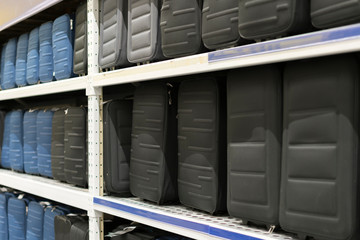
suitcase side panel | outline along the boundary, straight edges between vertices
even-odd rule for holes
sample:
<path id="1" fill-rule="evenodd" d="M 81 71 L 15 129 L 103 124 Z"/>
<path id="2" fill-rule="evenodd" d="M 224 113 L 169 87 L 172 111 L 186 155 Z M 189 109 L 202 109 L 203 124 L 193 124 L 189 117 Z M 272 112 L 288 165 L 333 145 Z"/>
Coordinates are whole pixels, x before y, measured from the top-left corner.
<path id="1" fill-rule="evenodd" d="M 7 43 L 5 43 L 2 45 L 1 54 L 0 71 L 0 79 L 1 89 L 3 90 L 5 89 L 3 85 L 3 81 L 4 77 L 3 76 L 4 72 L 5 58 L 6 47 Z"/>
<path id="2" fill-rule="evenodd" d="M 8 239 L 8 213 L 7 208 L 8 202 L 8 198 L 5 193 L 0 193 L 0 238 L 3 239 Z"/>
<path id="3" fill-rule="evenodd" d="M 29 37 L 29 41 L 27 57 L 27 61 L 26 78 L 28 84 L 35 84 L 38 82 L 39 78 L 39 28 L 37 27 L 30 32 Z"/>
<path id="4" fill-rule="evenodd" d="M 4 68 L 2 80 L 2 89 L 10 89 L 15 87 L 15 73 L 16 55 L 17 39 L 15 38 L 11 38 L 6 45 L 5 54 L 4 64 Z"/>
<path id="5" fill-rule="evenodd" d="M 55 209 L 54 211 L 53 207 L 47 207 L 45 210 L 44 217 L 43 234 L 43 238 L 47 240 L 55 240 L 55 227 L 54 220 L 56 216 L 64 215 L 64 212 L 58 209 Z"/>
<path id="6" fill-rule="evenodd" d="M 17 86 L 23 86 L 27 85 L 26 79 L 27 59 L 28 46 L 29 34 L 27 33 L 23 33 L 19 38 L 17 44 L 16 62 L 15 69 L 15 81 Z"/>
<path id="7" fill-rule="evenodd" d="M 53 118 L 52 124 L 51 153 L 51 164 L 52 172 L 54 179 L 62 181 L 66 181 L 64 170 L 64 140 L 65 132 L 64 128 L 65 114 L 64 110 L 59 110 L 54 113 Z"/>
<path id="8" fill-rule="evenodd" d="M 89 223 L 85 221 L 78 221 L 72 224 L 70 231 L 70 240 L 88 240 L 89 238 Z"/>
<path id="9" fill-rule="evenodd" d="M 11 165 L 12 170 L 23 172 L 24 168 L 23 155 L 23 113 L 21 110 L 17 110 L 12 112 L 10 122 L 10 133 L 9 154 L 9 158 Z"/>
<path id="10" fill-rule="evenodd" d="M 9 239 L 26 239 L 26 204 L 24 200 L 21 200 L 13 197 L 9 199 L 8 204 L 8 219 L 9 235 Z"/>
<path id="11" fill-rule="evenodd" d="M 11 168 L 11 164 L 9 156 L 10 152 L 10 136 L 11 120 L 11 116 L 12 112 L 8 112 L 5 117 L 4 126 L 3 140 L 2 147 L 1 162 L 1 166 L 4 168 L 10 169 Z"/>
<path id="12" fill-rule="evenodd" d="M 74 51 L 73 70 L 75 74 L 85 74 L 87 71 L 87 7 L 86 3 L 78 7 L 76 11 L 75 28 Z"/>
<path id="13" fill-rule="evenodd" d="M 36 125 L 38 111 L 26 111 L 24 114 L 23 125 L 23 129 L 24 133 L 23 137 L 24 145 L 24 170 L 26 173 L 33 174 L 39 174 L 38 167 L 37 144 L 37 123 Z"/>
<path id="14" fill-rule="evenodd" d="M 53 111 L 45 110 L 39 112 L 37 116 L 37 144 L 38 166 L 39 174 L 43 176 L 50 177 L 52 178 L 51 159 L 51 145 L 52 129 L 52 125 Z"/>
<path id="15" fill-rule="evenodd" d="M 1 152 L 2 154 L 1 148 L 3 144 L 3 137 L 4 133 L 5 121 L 6 112 L 4 111 L 0 111 L 0 165 L 1 163 Z"/>
<path id="16" fill-rule="evenodd" d="M 35 201 L 32 201 L 29 203 L 27 216 L 26 235 L 26 239 L 31 240 L 39 240 L 43 239 L 43 233 L 44 213 L 44 209 L 42 205 Z"/>
<path id="17" fill-rule="evenodd" d="M 53 74 L 54 70 L 53 63 L 52 37 L 52 32 L 53 22 L 50 21 L 45 23 L 40 26 L 39 33 L 39 76 L 40 82 L 48 82 L 53 80 Z"/>

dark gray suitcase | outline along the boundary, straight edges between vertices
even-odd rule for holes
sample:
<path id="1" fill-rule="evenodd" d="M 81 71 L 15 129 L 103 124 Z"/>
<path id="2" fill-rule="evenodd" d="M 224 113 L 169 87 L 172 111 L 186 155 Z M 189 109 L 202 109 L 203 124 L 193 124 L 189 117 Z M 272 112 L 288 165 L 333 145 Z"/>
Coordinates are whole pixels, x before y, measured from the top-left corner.
<path id="1" fill-rule="evenodd" d="M 161 45 L 160 26 L 160 9 L 161 5 L 160 0 L 128 0 L 128 40 L 127 55 L 129 62 L 136 63 L 141 63 L 156 60 L 160 60 L 162 57 Z"/>
<path id="2" fill-rule="evenodd" d="M 54 224 L 55 240 L 69 240 L 70 238 L 70 233 L 71 227 L 76 221 L 80 221 L 83 219 L 79 216 L 74 216 L 57 215 L 54 219 Z"/>
<path id="3" fill-rule="evenodd" d="M 182 82 L 179 89 L 178 122 L 178 154 L 179 158 L 178 171 L 178 184 L 179 200 L 184 205 L 212 213 L 226 210 L 226 122 L 225 117 L 226 107 L 225 100 L 221 88 L 218 84 L 216 79 L 210 77 L 199 80 L 195 79 Z"/>
<path id="4" fill-rule="evenodd" d="M 87 113 L 85 108 L 81 107 L 71 107 L 66 110 L 65 115 L 65 120 L 64 129 L 65 133 L 64 140 L 64 169 L 65 177 L 67 182 L 78 186 L 85 187 L 87 186 L 87 150 L 86 139 L 87 141 L 86 119 Z"/>
<path id="5" fill-rule="evenodd" d="M 100 0 L 100 32 L 99 55 L 99 65 L 102 69 L 115 67 L 128 64 L 127 55 L 127 28 L 128 0 Z"/>
<path id="6" fill-rule="evenodd" d="M 237 27 L 238 27 L 238 5 L 239 0 L 204 0 L 202 12 L 202 39 L 205 46 L 209 49 L 218 49 L 235 46 L 244 41 L 240 37 Z"/>
<path id="7" fill-rule="evenodd" d="M 228 75 L 227 86 L 227 105 L 228 169 L 228 193 L 227 206 L 229 215 L 240 218 L 244 221 L 249 221 L 262 224 L 271 225 L 278 225 L 279 197 L 280 192 L 281 120 L 281 73 L 279 68 L 274 65 L 263 66 L 230 71 Z"/>
<path id="8" fill-rule="evenodd" d="M 360 20 L 360 1 L 328 0 L 311 0 L 311 18 L 313 26 L 317 28 L 326 28 L 344 25 L 359 22 Z"/>
<path id="9" fill-rule="evenodd" d="M 132 101 L 126 100 L 116 100 L 108 102 L 104 106 L 104 148 L 104 169 L 105 191 L 115 193 L 124 196 L 128 196 L 130 192 L 129 187 L 129 166 L 130 158 L 131 138 L 132 116 Z"/>
<path id="10" fill-rule="evenodd" d="M 164 56 L 171 58 L 172 57 L 179 57 L 198 53 L 202 49 L 201 30 L 201 13 L 203 0 L 183 0 L 179 1 L 175 0 L 164 0 L 162 6 L 160 23 L 162 42 L 162 49 Z"/>
<path id="11" fill-rule="evenodd" d="M 64 128 L 65 120 L 65 109 L 61 109 L 57 111 L 53 114 L 52 128 L 51 151 L 51 166 L 52 170 L 53 178 L 60 181 L 66 181 L 64 170 L 64 138 L 65 132 Z"/>
<path id="12" fill-rule="evenodd" d="M 75 20 L 75 27 L 74 46 L 73 67 L 73 71 L 74 73 L 79 75 L 83 75 L 87 73 L 87 38 L 87 7 L 86 2 L 85 2 L 78 7 L 76 11 Z"/>
<path id="13" fill-rule="evenodd" d="M 301 238 L 312 236 L 318 239 L 350 239 L 353 234 L 358 229 L 357 216 L 359 200 L 358 195 L 358 137 L 359 105 L 359 82 L 358 63 L 353 56 L 338 56 L 300 62 L 290 63 L 286 66 L 284 76 L 284 110 L 282 166 L 280 208 L 280 225 L 285 230 L 298 233 Z M 359 239 L 358 235 L 352 239 Z"/>
<path id="14" fill-rule="evenodd" d="M 89 222 L 84 219 L 85 220 L 79 221 L 77 221 L 73 223 L 70 229 L 70 236 L 69 240 L 88 240 L 89 238 Z"/>
<path id="15" fill-rule="evenodd" d="M 140 198 L 152 201 L 161 204 L 167 202 L 177 201 L 177 143 L 176 139 L 177 135 L 177 122 L 176 118 L 177 104 L 176 97 L 177 94 L 176 87 L 172 87 L 160 82 L 156 83 L 144 83 L 137 87 L 135 93 L 133 111 L 132 137 L 130 167 L 130 189 L 132 194 Z"/>

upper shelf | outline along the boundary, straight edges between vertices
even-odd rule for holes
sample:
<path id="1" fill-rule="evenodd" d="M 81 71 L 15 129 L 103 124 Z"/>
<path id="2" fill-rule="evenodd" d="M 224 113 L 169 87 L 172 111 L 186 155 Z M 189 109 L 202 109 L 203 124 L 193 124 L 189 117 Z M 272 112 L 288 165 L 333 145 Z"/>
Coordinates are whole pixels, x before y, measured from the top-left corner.
<path id="1" fill-rule="evenodd" d="M 85 210 L 88 210 L 90 206 L 90 201 L 91 199 L 88 190 L 80 188 L 54 180 L 42 177 L 24 174 L 10 171 L 11 170 L 0 169 L 0 181 L 1 185 L 12 188 L 38 196 L 51 200 L 59 202 L 71 206 Z"/>
<path id="2" fill-rule="evenodd" d="M 73 91 L 86 89 L 87 83 L 87 77 L 76 77 L 78 78 L 73 78 L 65 80 L 54 81 L 52 82 L 39 84 L 28 86 L 11 89 L 0 91 L 0 100 L 7 100 L 21 98 L 38 96 L 57 93 Z"/>
<path id="3" fill-rule="evenodd" d="M 97 87 L 141 81 L 188 75 L 229 69 L 280 62 L 323 56 L 358 51 L 360 50 L 360 23 L 352 25 L 320 31 L 279 39 L 236 47 L 223 50 L 206 53 L 149 64 L 96 74 L 93 79 L 93 86 Z"/>

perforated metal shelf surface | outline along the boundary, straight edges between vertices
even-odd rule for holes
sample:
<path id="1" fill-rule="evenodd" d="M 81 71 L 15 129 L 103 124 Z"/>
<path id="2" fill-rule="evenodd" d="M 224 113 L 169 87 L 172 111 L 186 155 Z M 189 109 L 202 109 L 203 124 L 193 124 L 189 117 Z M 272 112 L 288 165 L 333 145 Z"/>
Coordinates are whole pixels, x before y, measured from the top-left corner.
<path id="1" fill-rule="evenodd" d="M 266 229 L 262 228 L 250 227 L 246 225 L 242 225 L 242 220 L 227 216 L 215 216 L 180 205 L 175 205 L 159 206 L 155 204 L 135 198 L 119 198 L 107 196 L 105 197 L 95 197 L 93 201 L 95 210 L 120 217 L 125 218 L 155 227 L 164 229 L 189 237 L 199 239 L 244 239 L 248 240 L 263 239 L 295 240 L 294 236 L 289 234 L 277 233 L 269 233 Z"/>

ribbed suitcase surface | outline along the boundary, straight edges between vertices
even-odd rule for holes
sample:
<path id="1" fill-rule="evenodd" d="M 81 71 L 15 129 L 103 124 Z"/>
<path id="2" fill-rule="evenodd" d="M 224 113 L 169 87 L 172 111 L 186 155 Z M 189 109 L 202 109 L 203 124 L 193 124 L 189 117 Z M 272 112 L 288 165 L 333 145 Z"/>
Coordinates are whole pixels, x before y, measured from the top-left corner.
<path id="1" fill-rule="evenodd" d="M 7 42 L 5 51 L 4 68 L 2 78 L 2 89 L 10 89 L 15 87 L 15 72 L 16 56 L 17 40 L 16 38 L 12 38 Z"/>
<path id="2" fill-rule="evenodd" d="M 278 225 L 278 221 L 280 181 L 281 131 L 281 73 L 277 66 L 271 65 L 230 71 L 228 75 L 227 86 L 227 100 L 228 156 L 228 194 L 227 205 L 230 216 L 238 217 L 245 221 L 249 221 L 268 225 Z"/>
<path id="3" fill-rule="evenodd" d="M 59 208 L 50 206 L 45 209 L 44 217 L 43 234 L 43 239 L 50 240 L 55 240 L 55 227 L 54 220 L 56 216 L 64 215 L 68 213 L 63 210 Z"/>
<path id="4" fill-rule="evenodd" d="M 17 86 L 23 86 L 27 85 L 26 79 L 27 59 L 27 55 L 28 45 L 29 35 L 28 33 L 24 33 L 18 38 L 17 47 L 16 59 L 15 74 L 15 82 Z"/>
<path id="5" fill-rule="evenodd" d="M 4 133 L 5 121 L 6 112 L 4 111 L 0 111 L 0 160 L 1 158 L 1 148 L 3 144 L 3 137 Z M 0 162 L 1 164 L 1 160 Z"/>
<path id="6" fill-rule="evenodd" d="M 81 221 L 77 221 L 72 224 L 70 231 L 70 240 L 88 240 L 89 238 L 89 222 L 85 220 Z"/>
<path id="7" fill-rule="evenodd" d="M 25 240 L 26 238 L 26 214 L 27 200 L 23 199 L 19 199 L 14 197 L 10 197 L 8 201 L 8 222 L 9 240 Z"/>
<path id="8" fill-rule="evenodd" d="M 261 39 L 272 38 L 300 32 L 308 27 L 309 18 L 309 8 L 310 0 L 272 0 L 268 1 L 246 0 L 239 0 L 239 32 L 241 36 L 247 39 Z"/>
<path id="9" fill-rule="evenodd" d="M 8 112 L 5 117 L 4 124 L 4 128 L 2 145 L 1 158 L 1 167 L 9 169 L 11 168 L 10 157 L 9 159 L 10 151 L 10 134 L 11 122 L 11 118 L 12 112 Z"/>
<path id="10" fill-rule="evenodd" d="M 325 28 L 339 26 L 347 24 L 355 23 L 360 21 L 360 1 L 356 0 L 311 0 L 311 18 L 313 26 L 319 28 Z"/>
<path id="11" fill-rule="evenodd" d="M 61 110 L 56 111 L 53 116 L 52 127 L 51 150 L 51 160 L 52 174 L 55 180 L 66 181 L 64 170 L 64 138 L 65 132 L 64 130 L 65 112 L 63 109 L 59 109 Z"/>
<path id="12" fill-rule="evenodd" d="M 37 142 L 37 117 L 38 111 L 33 111 L 29 110 L 24 113 L 23 125 L 23 129 L 24 135 L 23 134 L 24 148 L 24 170 L 26 173 L 33 174 L 39 174 L 38 167 Z"/>
<path id="13" fill-rule="evenodd" d="M 54 22 L 51 21 L 44 23 L 40 26 L 39 33 L 39 76 L 40 82 L 48 82 L 53 80 L 53 74 L 54 70 L 53 63 L 52 37 L 52 31 L 53 23 Z"/>
<path id="14" fill-rule="evenodd" d="M 38 82 L 39 78 L 39 28 L 37 27 L 30 32 L 29 37 L 29 41 L 27 57 L 27 62 L 26 79 L 28 84 L 35 84 Z"/>
<path id="15" fill-rule="evenodd" d="M 55 239 L 58 240 L 69 240 L 70 238 L 70 233 L 71 227 L 75 222 L 80 221 L 84 221 L 82 217 L 80 216 L 68 216 L 58 215 L 60 216 L 55 216 L 54 220 L 55 230 Z"/>
<path id="16" fill-rule="evenodd" d="M 87 36 L 87 7 L 86 3 L 79 6 L 76 11 L 75 22 L 75 28 L 74 49 L 73 70 L 75 74 L 80 74 L 78 75 L 85 74 L 87 71 Z"/>
<path id="17" fill-rule="evenodd" d="M 43 234 L 44 214 L 44 207 L 39 203 L 35 201 L 32 201 L 29 203 L 27 216 L 26 235 L 26 240 L 42 240 L 43 238 Z"/>
<path id="18" fill-rule="evenodd" d="M 8 209 L 7 211 L 8 205 L 8 201 L 9 197 L 13 196 L 12 194 L 8 193 L 0 193 L 0 239 L 8 239 L 8 234 L 9 236 L 8 229 Z"/>
<path id="19" fill-rule="evenodd" d="M 280 226 L 286 230 L 298 233 L 302 236 L 312 236 L 318 239 L 349 239 L 358 227 L 356 219 L 358 199 L 358 144 L 359 98 L 359 83 L 358 62 L 351 56 L 337 56 L 307 61 L 290 63 L 286 66 L 284 76 L 284 109 L 282 166 L 281 183 Z"/>
<path id="20" fill-rule="evenodd" d="M 112 101 L 104 105 L 104 173 L 105 187 L 106 191 L 125 195 L 129 194 L 129 167 L 130 157 L 131 139 L 132 117 L 132 101 L 124 100 L 120 100 L 116 101 Z"/>
<path id="21" fill-rule="evenodd" d="M 238 10 L 239 0 L 204 0 L 202 11 L 202 39 L 205 46 L 209 49 L 217 49 L 221 48 L 234 46 L 238 44 L 241 40 L 238 31 L 237 27 L 238 23 Z"/>
<path id="22" fill-rule="evenodd" d="M 160 204 L 177 200 L 177 143 L 176 138 L 177 134 L 176 107 L 177 102 L 176 97 L 177 93 L 176 90 L 166 86 L 165 83 L 144 83 L 136 88 L 134 100 L 133 113 L 132 136 L 130 168 L 130 189 L 132 194 L 143 199 L 149 200 Z"/>
<path id="23" fill-rule="evenodd" d="M 3 90 L 5 89 L 3 85 L 3 81 L 2 78 L 3 80 L 4 68 L 5 62 L 5 58 L 6 44 L 8 43 L 4 43 L 2 46 L 1 53 L 0 71 L 0 81 L 1 89 Z"/>
<path id="24" fill-rule="evenodd" d="M 12 170 L 23 172 L 24 168 L 23 155 L 23 111 L 21 110 L 17 110 L 12 112 L 10 122 L 10 133 L 9 154 L 9 158 Z"/>
<path id="25" fill-rule="evenodd" d="M 161 29 L 162 45 L 162 50 L 165 57 L 177 57 L 194 54 L 198 53 L 201 49 L 202 45 L 201 34 L 201 22 L 202 0 L 184 0 L 180 1 L 174 0 L 165 0 L 162 5 L 160 25 Z"/>
<path id="26" fill-rule="evenodd" d="M 99 64 L 101 68 L 109 68 L 117 66 L 126 64 L 128 63 L 127 56 L 127 20 L 128 0 L 100 0 L 100 33 Z"/>
<path id="27" fill-rule="evenodd" d="M 224 157 L 226 156 L 225 123 L 220 112 L 225 110 L 226 105 L 221 104 L 220 91 L 216 79 L 212 78 L 207 79 L 183 81 L 180 86 L 179 91 L 178 119 L 178 150 L 179 154 L 178 177 L 178 189 L 180 202 L 184 205 L 212 213 L 217 211 L 226 209 L 226 161 Z"/>
<path id="28" fill-rule="evenodd" d="M 52 126 L 52 120 L 54 112 L 50 110 L 42 110 L 38 112 L 37 117 L 37 146 L 38 166 L 39 174 L 48 177 L 52 177 L 51 160 L 51 148 Z"/>
<path id="29" fill-rule="evenodd" d="M 161 47 L 161 42 L 159 21 L 160 15 L 160 0 L 129 0 L 128 21 L 128 42 L 127 55 L 129 62 L 136 63 L 149 61 L 156 60 L 162 56 Z"/>
<path id="30" fill-rule="evenodd" d="M 73 68 L 73 48 L 72 44 L 73 40 L 71 25 L 72 23 L 69 15 L 65 14 L 55 19 L 53 24 L 52 35 L 52 42 L 53 52 L 54 66 L 55 78 L 58 80 L 70 78 L 72 76 Z"/>
<path id="31" fill-rule="evenodd" d="M 87 183 L 87 160 L 86 137 L 86 109 L 81 107 L 71 107 L 66 110 L 65 117 L 65 123 L 64 127 L 65 131 L 64 147 L 65 151 L 64 156 L 64 169 L 66 181 L 69 183 L 84 187 L 86 187 Z"/>

